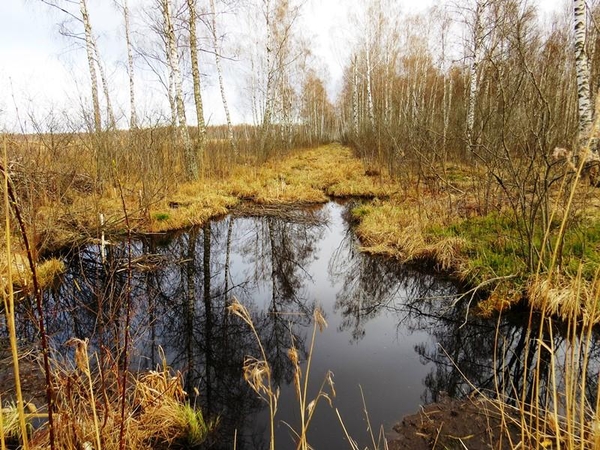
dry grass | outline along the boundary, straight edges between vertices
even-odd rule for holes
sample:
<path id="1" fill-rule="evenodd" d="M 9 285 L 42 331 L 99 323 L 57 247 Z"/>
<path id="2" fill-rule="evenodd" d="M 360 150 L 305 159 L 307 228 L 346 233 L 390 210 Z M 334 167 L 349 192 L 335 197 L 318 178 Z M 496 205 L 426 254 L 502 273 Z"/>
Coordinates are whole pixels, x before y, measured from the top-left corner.
<path id="1" fill-rule="evenodd" d="M 429 217 L 419 213 L 418 207 L 407 202 L 400 204 L 391 200 L 356 208 L 352 214 L 360 221 L 356 229 L 357 234 L 361 240 L 363 251 L 375 254 L 382 254 L 395 257 L 404 262 L 424 262 L 441 271 L 459 273 L 463 270 L 466 262 L 466 255 L 464 251 L 469 244 L 463 238 L 454 236 L 436 235 L 428 230 L 440 221 Z"/>
<path id="2" fill-rule="evenodd" d="M 73 340 L 76 350 L 76 366 L 68 369 L 68 364 L 56 364 L 54 377 L 56 399 L 55 430 L 55 448 L 67 449 L 98 448 L 108 450 L 120 448 L 119 430 L 121 426 L 119 376 L 116 366 L 102 371 L 90 367 L 85 341 Z M 153 449 L 168 448 L 176 444 L 179 448 L 195 448 L 203 442 L 214 427 L 215 423 L 206 423 L 200 410 L 189 405 L 187 395 L 182 386 L 181 373 L 174 373 L 164 364 L 162 369 L 145 373 L 139 376 L 127 374 L 131 381 L 126 396 L 125 448 L 138 449 Z M 49 448 L 49 431 L 43 427 L 32 431 L 30 443 L 32 449 Z"/>
<path id="3" fill-rule="evenodd" d="M 20 440 L 21 432 L 19 421 L 19 413 L 16 404 L 13 403 L 0 408 L 0 423 L 1 435 L 6 440 Z"/>
<path id="4" fill-rule="evenodd" d="M 125 177 L 117 182 L 121 186 L 107 186 L 102 189 L 77 190 L 70 184 L 58 198 L 48 197 L 36 200 L 36 206 L 27 209 L 26 213 L 36 245 L 40 249 L 57 249 L 82 240 L 98 238 L 101 231 L 111 234 L 122 233 L 125 229 L 122 199 L 125 204 L 134 232 L 155 232 L 179 229 L 202 224 L 211 218 L 226 214 L 242 200 L 265 205 L 281 205 L 325 203 L 330 196 L 343 197 L 353 196 L 387 198 L 398 188 L 387 176 L 368 176 L 362 162 L 353 155 L 351 150 L 338 144 L 331 144 L 312 149 L 295 150 L 283 158 L 270 160 L 261 165 L 248 164 L 231 166 L 225 175 L 206 175 L 202 180 L 192 183 L 165 180 L 161 185 L 151 187 L 135 179 L 128 181 Z M 90 171 L 92 166 L 88 163 L 80 167 Z M 32 182 L 23 181 L 25 189 Z M 104 226 L 100 222 L 100 215 L 104 216 Z M 27 193 L 26 197 L 32 197 L 33 193 Z"/>
<path id="5" fill-rule="evenodd" d="M 395 187 L 389 178 L 374 178 L 366 175 L 363 163 L 354 156 L 350 149 L 336 143 L 312 149 L 297 150 L 284 159 L 271 161 L 260 167 L 237 167 L 228 179 L 223 181 L 223 188 L 233 195 L 242 199 L 248 199 L 261 204 L 287 204 L 320 203 L 327 201 L 328 196 L 345 197 L 388 197 Z"/>

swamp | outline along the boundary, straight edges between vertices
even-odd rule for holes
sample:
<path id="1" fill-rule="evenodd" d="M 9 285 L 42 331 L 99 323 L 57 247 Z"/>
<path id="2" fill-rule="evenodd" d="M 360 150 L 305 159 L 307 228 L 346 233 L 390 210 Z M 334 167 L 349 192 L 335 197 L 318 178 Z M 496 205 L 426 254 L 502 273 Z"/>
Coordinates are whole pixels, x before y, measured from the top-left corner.
<path id="1" fill-rule="evenodd" d="M 401 0 L 44 0 L 38 2 L 1 1 L 0 51 L 7 51 L 0 75 L 0 177 L 2 183 L 0 269 L 0 450 L 251 449 L 286 450 L 556 449 L 589 450 L 600 448 L 600 194 L 600 98 L 595 90 L 600 84 L 600 4 L 594 0 L 443 0 L 432 2 Z"/>

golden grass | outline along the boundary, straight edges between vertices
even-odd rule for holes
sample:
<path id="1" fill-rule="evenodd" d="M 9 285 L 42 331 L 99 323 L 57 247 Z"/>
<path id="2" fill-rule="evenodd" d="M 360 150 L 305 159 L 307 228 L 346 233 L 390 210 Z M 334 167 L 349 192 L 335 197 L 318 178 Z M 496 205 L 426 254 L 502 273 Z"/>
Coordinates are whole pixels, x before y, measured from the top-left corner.
<path id="1" fill-rule="evenodd" d="M 462 237 L 448 236 L 433 234 L 427 230 L 440 221 L 435 219 L 426 217 L 418 211 L 417 207 L 409 202 L 397 203 L 393 199 L 375 204 L 357 207 L 352 214 L 360 221 L 356 229 L 357 235 L 361 241 L 363 251 L 395 257 L 404 262 L 425 262 L 433 266 L 438 270 L 460 274 L 464 267 L 466 260 L 465 250 L 469 244 Z"/>
<path id="2" fill-rule="evenodd" d="M 2 429 L 2 433 L 3 439 L 7 440 L 16 439 L 20 440 L 21 433 L 21 429 L 19 421 L 19 413 L 16 404 L 12 403 L 3 407 L 2 408 L 0 404 L 0 428 Z"/>
<path id="3" fill-rule="evenodd" d="M 527 296 L 532 307 L 543 312 L 551 317 L 557 317 L 565 321 L 569 321 L 582 319 L 594 323 L 600 322 L 600 286 L 597 279 L 590 281 L 584 279 L 580 276 L 567 276 L 563 274 L 557 273 L 552 276 L 532 276 L 528 284 Z"/>
<path id="4" fill-rule="evenodd" d="M 182 191 L 170 197 L 168 202 L 164 202 L 152 208 L 149 222 L 142 227 L 147 231 L 156 232 L 180 229 L 202 224 L 214 217 L 226 214 L 238 203 L 238 199 L 223 192 L 206 187 L 198 183 L 193 185 L 186 185 Z"/>
<path id="5" fill-rule="evenodd" d="M 230 177 L 222 182 L 223 188 L 231 194 L 242 199 L 248 199 L 261 204 L 286 204 L 321 203 L 328 200 L 328 196 L 346 197 L 353 196 L 364 197 L 389 196 L 395 187 L 389 178 L 376 179 L 365 175 L 365 168 L 362 162 L 355 157 L 350 149 L 337 144 L 331 144 L 313 149 L 296 150 L 284 159 L 270 161 L 259 167 L 239 167 L 234 170 Z"/>
<path id="6" fill-rule="evenodd" d="M 86 341 L 74 339 L 70 342 L 76 347 L 75 367 L 71 368 L 57 365 L 53 379 L 55 384 L 55 428 L 55 448 L 68 449 L 92 448 L 115 450 L 120 448 L 119 430 L 121 426 L 119 376 L 117 367 L 105 369 L 101 380 L 97 370 L 91 370 Z M 125 401 L 126 413 L 125 422 L 125 448 L 147 450 L 158 448 L 189 448 L 200 445 L 217 424 L 205 422 L 202 412 L 189 404 L 187 394 L 183 389 L 181 372 L 173 373 L 164 363 L 160 370 L 147 372 L 139 376 L 128 373 L 131 388 L 127 390 Z M 34 430 L 31 435 L 31 450 L 49 448 L 49 434 L 45 426 Z"/>
<path id="7" fill-rule="evenodd" d="M 33 288 L 32 274 L 26 256 L 20 253 L 12 253 L 12 263 L 10 268 L 12 275 L 12 283 L 16 293 L 23 294 L 27 294 L 31 292 Z M 53 284 L 65 270 L 65 265 L 61 260 L 54 258 L 50 258 L 37 265 L 37 271 L 38 283 L 41 289 L 45 289 Z M 0 251 L 0 288 L 6 290 L 7 287 L 9 266 L 8 267 L 7 256 L 4 251 Z"/>
<path id="8" fill-rule="evenodd" d="M 261 165 L 238 165 L 229 168 L 225 176 L 208 176 L 197 182 L 167 184 L 154 193 L 143 194 L 144 188 L 138 181 L 128 185 L 124 181 L 121 189 L 106 186 L 101 195 L 97 192 L 72 192 L 60 202 L 49 200 L 29 212 L 38 249 L 57 249 L 81 240 L 98 238 L 101 231 L 109 235 L 124 232 L 126 227 L 123 212 L 123 201 L 127 209 L 133 232 L 159 232 L 184 228 L 205 223 L 208 219 L 226 214 L 243 200 L 264 205 L 287 205 L 325 203 L 330 196 L 349 197 L 387 198 L 398 190 L 398 185 L 385 176 L 367 176 L 365 166 L 348 148 L 335 143 L 316 148 L 296 150 L 279 159 L 273 159 Z M 101 213 L 104 218 L 104 226 L 100 222 Z"/>

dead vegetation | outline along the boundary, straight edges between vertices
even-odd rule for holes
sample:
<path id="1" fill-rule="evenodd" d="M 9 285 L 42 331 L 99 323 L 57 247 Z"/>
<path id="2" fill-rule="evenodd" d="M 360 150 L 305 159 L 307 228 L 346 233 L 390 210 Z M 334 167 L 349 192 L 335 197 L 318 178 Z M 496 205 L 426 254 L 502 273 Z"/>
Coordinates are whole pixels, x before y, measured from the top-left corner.
<path id="1" fill-rule="evenodd" d="M 86 348 L 84 341 L 76 341 L 77 362 L 74 367 L 68 363 L 55 361 L 52 377 L 55 396 L 54 408 L 55 448 L 67 449 L 90 448 L 115 449 L 122 448 L 120 435 L 121 423 L 121 401 L 119 381 L 122 377 L 116 366 L 98 369 L 95 356 L 82 353 Z M 181 374 L 172 372 L 167 365 L 157 370 L 138 375 L 128 373 L 129 385 L 125 399 L 125 406 L 127 423 L 124 436 L 125 448 L 145 449 L 176 448 L 195 448 L 204 442 L 215 423 L 206 423 L 200 410 L 189 404 L 188 394 L 183 390 Z M 7 443 L 21 441 L 20 430 L 15 422 L 16 408 L 8 406 L 3 409 L 2 419 Z M 49 448 L 50 444 L 47 424 L 29 429 L 29 449 Z M 27 421 L 47 417 L 44 406 L 28 403 Z"/>

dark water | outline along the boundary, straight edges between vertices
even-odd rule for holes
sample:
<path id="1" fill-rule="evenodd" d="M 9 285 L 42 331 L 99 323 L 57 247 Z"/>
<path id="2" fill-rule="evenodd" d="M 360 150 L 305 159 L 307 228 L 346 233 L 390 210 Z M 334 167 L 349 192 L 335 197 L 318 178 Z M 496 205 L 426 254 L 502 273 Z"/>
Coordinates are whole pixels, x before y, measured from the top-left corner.
<path id="1" fill-rule="evenodd" d="M 506 317 L 499 322 L 476 319 L 465 323 L 471 298 L 457 299 L 457 287 L 441 278 L 404 269 L 392 261 L 359 254 L 355 238 L 346 219 L 347 208 L 334 202 L 312 211 L 292 211 L 281 217 L 240 218 L 231 216 L 199 229 L 132 241 L 134 269 L 131 279 L 131 330 L 134 347 L 131 358 L 132 368 L 156 368 L 163 348 L 169 365 L 184 373 L 188 393 L 199 392 L 198 402 L 207 416 L 220 416 L 220 434 L 215 448 L 233 448 L 233 435 L 237 429 L 237 449 L 268 448 L 268 409 L 243 379 L 242 366 L 246 355 L 260 356 L 256 340 L 247 325 L 229 314 L 226 309 L 233 295 L 251 311 L 255 326 L 266 351 L 276 385 L 281 389 L 277 417 L 277 449 L 295 448 L 288 426 L 299 429 L 299 407 L 291 384 L 294 372 L 287 353 L 293 339 L 304 360 L 309 350 L 313 309 L 319 304 L 330 326 L 317 336 L 310 374 L 309 399 L 313 398 L 328 371 L 333 371 L 337 396 L 333 400 L 353 438 L 364 448 L 369 442 L 359 385 L 363 390 L 371 425 L 388 429 L 406 414 L 416 412 L 421 404 L 437 400 L 443 395 L 461 397 L 473 391 L 469 382 L 481 389 L 493 390 L 498 385 L 521 389 L 523 368 L 532 364 L 520 357 L 528 338 L 520 318 Z M 67 255 L 68 272 L 61 284 L 47 294 L 50 333 L 56 351 L 67 352 L 63 344 L 69 337 L 90 338 L 92 349 L 117 354 L 122 348 L 127 282 L 127 244 L 112 245 L 103 264 L 97 246 L 89 246 Z M 322 400 L 309 431 L 309 443 L 316 449 L 349 448 L 334 410 Z M 23 320 L 21 334 L 34 336 L 34 327 Z M 496 329 L 505 352 L 495 356 Z"/>

